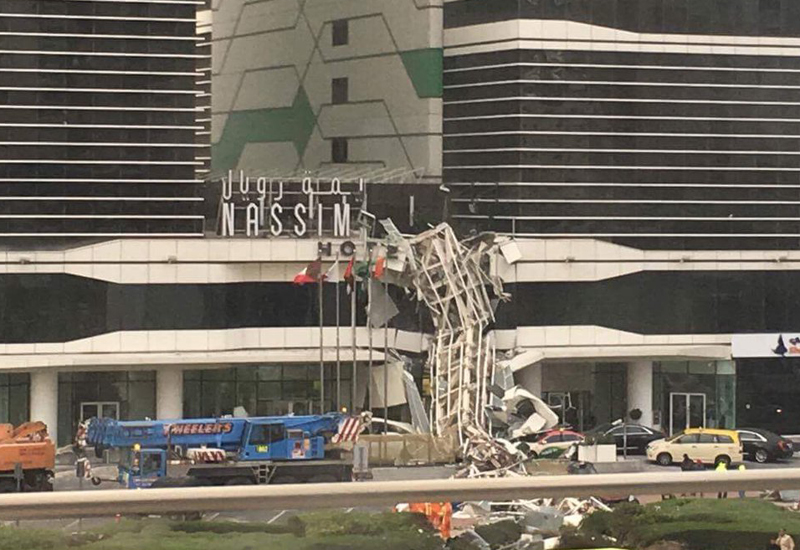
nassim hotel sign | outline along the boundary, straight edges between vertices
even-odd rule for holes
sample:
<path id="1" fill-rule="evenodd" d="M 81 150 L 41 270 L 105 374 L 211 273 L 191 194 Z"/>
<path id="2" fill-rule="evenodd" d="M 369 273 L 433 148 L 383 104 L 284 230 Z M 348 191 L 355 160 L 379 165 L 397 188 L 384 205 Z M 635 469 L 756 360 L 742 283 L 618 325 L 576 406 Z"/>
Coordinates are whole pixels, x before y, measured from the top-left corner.
<path id="1" fill-rule="evenodd" d="M 301 180 L 285 181 L 272 178 L 247 176 L 242 170 L 237 173 L 230 171 L 221 180 L 221 193 L 218 217 L 218 235 L 225 237 L 241 236 L 254 237 L 277 237 L 281 236 L 310 237 L 330 236 L 341 238 L 351 237 L 359 211 L 365 197 L 365 184 L 363 180 L 347 181 L 337 178 L 326 180 L 308 177 Z"/>

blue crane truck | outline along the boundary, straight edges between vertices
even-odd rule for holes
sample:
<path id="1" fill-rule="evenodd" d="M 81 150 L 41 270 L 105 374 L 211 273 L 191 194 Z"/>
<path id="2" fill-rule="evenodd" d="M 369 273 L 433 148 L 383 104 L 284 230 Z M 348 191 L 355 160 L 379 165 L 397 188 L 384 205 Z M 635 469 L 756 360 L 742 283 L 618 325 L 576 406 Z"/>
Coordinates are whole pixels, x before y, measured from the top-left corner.
<path id="1" fill-rule="evenodd" d="M 352 462 L 344 459 L 338 443 L 355 440 L 362 428 L 364 419 L 337 413 L 319 415 L 241 418 L 216 418 L 173 420 L 121 421 L 110 419 L 91 419 L 86 427 L 85 442 L 99 457 L 112 448 L 119 451 L 118 482 L 129 488 L 332 482 L 352 481 Z"/>

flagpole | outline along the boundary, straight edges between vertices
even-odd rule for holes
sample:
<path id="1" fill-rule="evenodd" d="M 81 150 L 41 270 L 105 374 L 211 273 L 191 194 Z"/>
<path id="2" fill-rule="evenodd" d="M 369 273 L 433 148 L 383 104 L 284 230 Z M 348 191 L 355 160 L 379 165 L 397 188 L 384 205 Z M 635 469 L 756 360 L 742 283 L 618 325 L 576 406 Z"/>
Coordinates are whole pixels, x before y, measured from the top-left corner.
<path id="1" fill-rule="evenodd" d="M 336 408 L 337 412 L 341 412 L 341 369 L 340 346 L 340 290 L 339 277 L 338 256 L 337 254 L 336 263 L 336 280 L 335 284 L 336 298 L 335 302 L 336 312 Z"/>
<path id="2" fill-rule="evenodd" d="M 373 344 L 372 321 L 372 293 L 371 289 L 372 285 L 371 260 L 371 250 L 368 255 L 367 270 L 367 317 L 368 339 L 368 388 L 369 392 L 368 401 L 369 410 L 373 411 L 373 404 L 372 379 L 373 357 Z M 370 433 L 372 433 L 372 425 L 370 422 Z"/>
<path id="3" fill-rule="evenodd" d="M 387 317 L 384 327 L 384 435 L 388 435 L 388 332 L 389 319 Z M 385 273 L 383 282 L 384 288 L 384 311 L 388 313 L 388 285 L 385 279 Z"/>
<path id="4" fill-rule="evenodd" d="M 324 279 L 321 273 L 320 274 L 318 283 L 319 313 L 319 364 L 320 386 L 320 414 L 325 414 L 324 405 L 325 394 L 324 381 L 324 358 L 323 337 L 324 329 L 323 306 L 323 289 Z"/>
<path id="5" fill-rule="evenodd" d="M 354 283 L 350 293 L 351 320 L 352 338 L 351 342 L 352 346 L 352 384 L 350 406 L 353 414 L 362 412 L 356 409 L 357 387 L 358 389 L 357 380 L 357 313 L 356 309 L 357 305 L 357 289 Z M 358 408 L 363 408 L 363 402 L 358 404 Z"/>

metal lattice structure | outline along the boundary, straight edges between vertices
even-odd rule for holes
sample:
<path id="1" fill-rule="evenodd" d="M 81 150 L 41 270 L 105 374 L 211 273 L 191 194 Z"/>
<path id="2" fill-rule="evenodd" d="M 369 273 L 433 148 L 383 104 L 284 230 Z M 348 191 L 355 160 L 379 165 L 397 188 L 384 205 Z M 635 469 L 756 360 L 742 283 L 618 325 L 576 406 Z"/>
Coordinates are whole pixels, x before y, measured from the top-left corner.
<path id="1" fill-rule="evenodd" d="M 497 251 L 493 235 L 483 235 L 459 243 L 450 225 L 442 224 L 409 240 L 412 263 L 411 272 L 418 297 L 430 309 L 436 330 L 434 346 L 429 356 L 432 390 L 431 425 L 435 434 L 441 436 L 451 435 L 456 431 L 460 442 L 477 435 L 488 436 L 487 421 L 483 412 L 490 399 L 488 388 L 494 369 L 495 345 L 487 330 L 495 318 L 487 289 L 490 284 L 498 297 L 506 298 L 500 280 L 489 275 L 490 256 Z"/>

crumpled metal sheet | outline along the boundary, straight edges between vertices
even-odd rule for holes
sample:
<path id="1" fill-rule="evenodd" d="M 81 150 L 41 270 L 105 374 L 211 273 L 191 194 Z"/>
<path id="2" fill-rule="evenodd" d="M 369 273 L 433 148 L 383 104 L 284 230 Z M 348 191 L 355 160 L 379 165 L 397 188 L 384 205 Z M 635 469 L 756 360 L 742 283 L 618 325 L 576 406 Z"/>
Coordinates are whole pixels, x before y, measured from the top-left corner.
<path id="1" fill-rule="evenodd" d="M 403 382 L 412 420 L 412 424 L 415 430 L 419 433 L 430 433 L 430 426 L 428 416 L 425 410 L 424 404 L 413 377 L 408 371 L 403 371 Z"/>
<path id="2" fill-rule="evenodd" d="M 507 410 L 514 411 L 512 415 L 516 417 L 519 421 L 509 423 L 509 434 L 511 438 L 517 438 L 527 435 L 531 435 L 557 426 L 559 422 L 558 416 L 544 401 L 519 385 L 505 392 L 503 403 Z M 532 407 L 534 412 L 529 415 L 524 415 L 523 410 L 524 406 Z"/>

